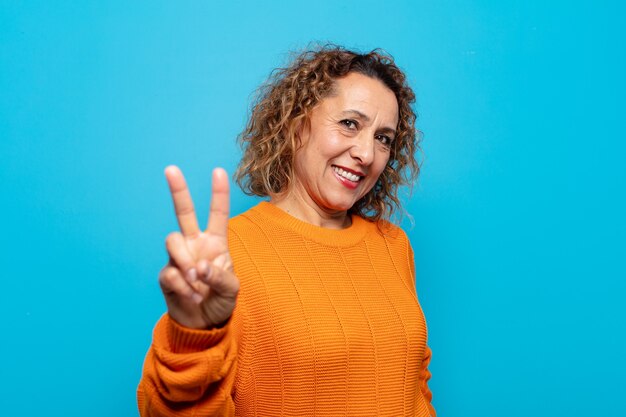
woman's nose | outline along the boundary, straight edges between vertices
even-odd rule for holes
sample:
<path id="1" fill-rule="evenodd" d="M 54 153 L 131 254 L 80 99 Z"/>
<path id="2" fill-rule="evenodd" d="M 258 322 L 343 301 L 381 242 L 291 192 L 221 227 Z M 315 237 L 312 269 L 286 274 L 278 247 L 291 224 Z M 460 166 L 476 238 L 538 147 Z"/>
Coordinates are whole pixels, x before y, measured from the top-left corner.
<path id="1" fill-rule="evenodd" d="M 353 158 L 358 160 L 361 165 L 367 166 L 371 165 L 374 159 L 375 149 L 375 139 L 370 135 L 364 133 L 366 132 L 362 132 L 362 134 L 355 138 L 355 140 L 350 150 L 350 153 Z"/>

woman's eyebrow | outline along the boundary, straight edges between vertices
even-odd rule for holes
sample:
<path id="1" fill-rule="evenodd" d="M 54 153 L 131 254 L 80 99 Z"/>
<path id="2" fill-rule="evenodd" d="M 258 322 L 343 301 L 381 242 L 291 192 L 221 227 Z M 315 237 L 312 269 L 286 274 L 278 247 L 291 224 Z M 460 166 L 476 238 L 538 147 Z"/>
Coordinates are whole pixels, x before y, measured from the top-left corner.
<path id="1" fill-rule="evenodd" d="M 359 118 L 367 122 L 371 121 L 370 120 L 370 118 L 368 116 L 361 112 L 357 110 L 351 109 L 347 109 L 349 110 L 345 110 L 340 114 L 345 115 L 355 115 Z"/>
<path id="2" fill-rule="evenodd" d="M 393 137 L 395 137 L 396 133 L 396 130 L 392 128 L 388 127 L 383 127 L 378 130 L 379 134 L 380 133 L 389 135 Z"/>

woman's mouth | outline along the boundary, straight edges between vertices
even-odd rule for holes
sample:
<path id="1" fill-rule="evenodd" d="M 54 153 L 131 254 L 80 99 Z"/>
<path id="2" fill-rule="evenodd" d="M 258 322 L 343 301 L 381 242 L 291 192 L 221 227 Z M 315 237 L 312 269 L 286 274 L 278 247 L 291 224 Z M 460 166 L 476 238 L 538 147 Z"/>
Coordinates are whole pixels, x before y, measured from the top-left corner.
<path id="1" fill-rule="evenodd" d="M 340 182 L 347 187 L 353 189 L 357 187 L 359 182 L 363 177 L 347 171 L 337 166 L 333 165 L 332 168 Z"/>

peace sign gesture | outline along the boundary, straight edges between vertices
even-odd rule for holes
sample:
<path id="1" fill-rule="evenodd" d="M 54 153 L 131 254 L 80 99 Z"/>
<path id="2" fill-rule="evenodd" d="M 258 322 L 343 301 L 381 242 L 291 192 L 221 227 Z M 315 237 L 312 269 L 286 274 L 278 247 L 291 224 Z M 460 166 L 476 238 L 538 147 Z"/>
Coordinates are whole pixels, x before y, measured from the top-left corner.
<path id="1" fill-rule="evenodd" d="M 166 246 L 170 259 L 168 263 L 160 272 L 159 281 L 167 306 L 170 317 L 183 326 L 199 329 L 213 328 L 228 320 L 234 309 L 240 281 L 234 274 L 232 261 L 228 249 L 229 184 L 226 172 L 220 168 L 214 169 L 212 180 L 212 195 L 208 226 L 205 231 L 200 231 L 192 199 L 182 172 L 176 166 L 170 166 L 165 169 L 165 173 L 172 197 L 177 218 L 181 232 L 171 233 L 166 240 Z"/>

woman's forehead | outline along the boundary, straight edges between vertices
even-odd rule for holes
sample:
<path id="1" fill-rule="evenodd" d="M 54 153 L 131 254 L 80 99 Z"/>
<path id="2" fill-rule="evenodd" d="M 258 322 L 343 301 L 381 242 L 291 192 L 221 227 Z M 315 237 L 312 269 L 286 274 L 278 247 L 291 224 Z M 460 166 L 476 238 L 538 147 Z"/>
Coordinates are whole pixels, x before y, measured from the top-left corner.
<path id="1" fill-rule="evenodd" d="M 320 104 L 328 110 L 333 110 L 343 112 L 351 112 L 359 113 L 367 118 L 382 117 L 390 122 L 397 120 L 398 114 L 398 104 L 394 93 L 387 87 L 380 80 L 357 73 L 351 73 L 346 76 L 338 79 L 335 82 L 333 94 L 325 98 Z"/>

